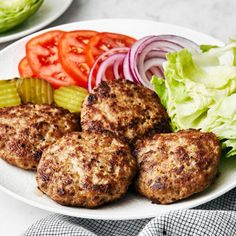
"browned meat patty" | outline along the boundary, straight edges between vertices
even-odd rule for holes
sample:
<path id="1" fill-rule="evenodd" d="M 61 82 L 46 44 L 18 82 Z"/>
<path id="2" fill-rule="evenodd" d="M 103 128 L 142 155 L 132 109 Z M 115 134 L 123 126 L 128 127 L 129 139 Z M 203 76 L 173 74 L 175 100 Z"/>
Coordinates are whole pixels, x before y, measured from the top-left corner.
<path id="1" fill-rule="evenodd" d="M 0 109 L 0 157 L 11 164 L 24 169 L 36 169 L 40 158 L 44 149 L 68 132 L 78 130 L 78 124 L 79 122 L 77 117 L 65 110 L 60 108 L 48 105 L 39 105 L 28 104 L 17 106 L 4 108 Z"/>
<path id="2" fill-rule="evenodd" d="M 88 95 L 83 104 L 81 112 L 81 120 L 82 130 L 94 130 L 98 131 L 107 130 L 115 133 L 121 137 L 124 137 L 126 141 L 132 142 L 136 138 L 146 134 L 154 130 L 161 132 L 169 131 L 169 122 L 168 116 L 158 97 L 155 92 L 126 80 L 120 80 L 115 80 L 104 82 L 102 82 Z"/>
<path id="3" fill-rule="evenodd" d="M 60 139 L 52 145 L 44 152 L 37 169 L 37 178 L 38 187 L 51 198 L 62 205 L 77 206 L 90 208 L 94 208 L 111 201 L 117 200 L 125 194 L 136 172 L 137 167 L 136 160 L 131 154 L 128 145 L 110 133 L 102 133 L 100 134 L 92 133 L 86 132 L 76 132 L 68 134 Z"/>
<path id="4" fill-rule="evenodd" d="M 215 180 L 218 169 L 221 151 L 220 144 L 216 136 L 212 133 L 204 133 L 197 130 L 186 130 L 168 134 L 156 134 L 151 137 L 139 141 L 136 147 L 135 152 L 140 170 L 136 182 L 136 187 L 139 193 L 157 203 L 166 204 L 174 202 L 204 190 Z"/>

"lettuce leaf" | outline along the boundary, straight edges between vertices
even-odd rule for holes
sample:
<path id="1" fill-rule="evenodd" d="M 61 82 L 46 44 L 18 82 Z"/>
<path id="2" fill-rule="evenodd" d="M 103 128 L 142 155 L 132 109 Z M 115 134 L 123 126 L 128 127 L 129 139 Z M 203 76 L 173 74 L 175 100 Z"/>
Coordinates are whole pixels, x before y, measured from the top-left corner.
<path id="1" fill-rule="evenodd" d="M 23 22 L 36 12 L 42 4 L 44 0 L 0 0 L 0 33 L 7 31 Z"/>
<path id="2" fill-rule="evenodd" d="M 216 45 L 212 45 L 203 44 L 199 46 L 201 47 L 200 48 L 202 52 L 206 52 L 213 48 L 216 48 L 220 47 Z"/>
<path id="3" fill-rule="evenodd" d="M 191 53 L 185 49 L 178 52 L 167 54 L 167 62 L 164 67 L 165 79 L 159 78 L 153 75 L 152 83 L 163 104 L 166 108 L 171 119 L 171 126 L 174 131 L 183 129 L 194 128 L 214 132 L 221 140 L 225 155 L 227 157 L 236 155 L 236 68 L 235 64 L 236 58 L 236 43 L 233 42 L 223 47 L 213 47 L 207 51 Z"/>

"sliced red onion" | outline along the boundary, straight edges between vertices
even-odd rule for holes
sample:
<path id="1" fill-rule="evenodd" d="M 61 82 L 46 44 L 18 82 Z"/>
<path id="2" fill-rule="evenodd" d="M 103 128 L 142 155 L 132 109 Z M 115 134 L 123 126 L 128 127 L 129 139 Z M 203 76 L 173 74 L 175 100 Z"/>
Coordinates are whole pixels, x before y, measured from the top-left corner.
<path id="1" fill-rule="evenodd" d="M 114 79 L 119 79 L 117 78 L 123 77 L 128 80 L 141 84 L 153 90 L 153 88 L 150 82 L 153 75 L 164 78 L 164 71 L 163 64 L 166 60 L 166 53 L 173 52 L 181 50 L 184 48 L 190 49 L 188 50 L 193 51 L 199 50 L 199 46 L 195 43 L 185 38 L 180 36 L 170 35 L 161 35 L 157 36 L 148 36 L 141 39 L 136 42 L 131 48 L 115 48 L 108 51 L 98 57 L 91 69 L 88 79 L 88 89 L 90 93 L 93 87 L 92 82 L 95 77 L 95 85 L 99 84 L 101 81 L 111 79 L 106 77 L 106 72 L 108 68 L 112 67 Z"/>
<path id="2" fill-rule="evenodd" d="M 148 70 L 152 67 L 162 67 L 163 62 L 167 61 L 166 60 L 162 58 L 151 58 L 153 59 L 149 59 L 145 61 L 143 66 L 144 70 L 144 71 Z"/>
<path id="3" fill-rule="evenodd" d="M 128 53 L 125 58 L 123 62 L 123 71 L 125 79 L 131 81 L 135 80 L 135 79 L 130 72 L 129 63 L 129 59 L 128 54 L 130 53 Z M 139 81 L 134 81 L 137 82 Z"/>
<path id="4" fill-rule="evenodd" d="M 113 70 L 114 76 L 116 79 L 121 76 L 119 74 L 119 69 L 122 65 L 126 55 L 129 50 L 129 48 L 124 47 L 122 48 L 115 48 L 108 51 L 99 56 L 93 65 L 90 71 L 88 78 L 88 89 L 91 93 L 93 86 L 92 82 L 94 78 L 95 80 L 95 84 L 98 85 L 101 81 L 106 80 L 107 80 L 106 76 L 106 72 L 107 68 L 113 65 Z"/>
<path id="5" fill-rule="evenodd" d="M 148 70 L 147 69 L 146 74 L 147 77 L 150 81 L 152 77 L 153 76 L 153 72 L 152 72 Z"/>
<path id="6" fill-rule="evenodd" d="M 150 51 L 146 56 L 146 59 L 155 58 L 164 58 L 165 60 L 166 56 L 166 54 L 169 52 L 162 50 L 154 50 Z"/>
<path id="7" fill-rule="evenodd" d="M 97 85 L 102 81 L 107 81 L 106 74 L 105 74 L 108 67 L 112 66 L 113 64 L 113 73 L 114 71 L 114 67 L 118 62 L 118 67 L 123 63 L 124 57 L 125 59 L 126 54 L 118 53 L 110 56 L 101 63 L 98 71 L 96 77 L 96 85 Z M 116 72 L 115 79 L 119 79 L 120 77 L 118 72 L 118 68 L 117 67 Z"/>
<path id="8" fill-rule="evenodd" d="M 159 36 L 148 36 L 143 38 L 135 43 L 131 48 L 124 61 L 124 63 L 128 63 L 128 66 L 124 65 L 125 74 L 128 78 L 127 79 L 131 80 L 136 81 L 149 88 L 153 90 L 153 88 L 150 82 L 150 73 L 155 74 L 164 78 L 163 68 L 163 64 L 166 60 L 166 53 L 178 51 L 184 48 L 188 48 L 190 50 L 199 50 L 198 45 L 191 41 L 187 39 L 180 36 L 168 35 L 161 35 Z"/>
<path id="9" fill-rule="evenodd" d="M 164 76 L 163 68 L 162 65 L 165 60 L 166 59 L 158 58 L 152 58 L 154 59 L 149 59 L 145 61 L 144 66 L 145 75 L 147 71 L 150 71 L 152 74 L 151 78 L 154 75 L 158 75 L 156 76 L 163 78 Z M 150 81 L 150 75 L 148 78 L 148 81 Z"/>
<path id="10" fill-rule="evenodd" d="M 160 37 L 164 38 L 166 40 L 171 41 L 183 46 L 185 48 L 186 48 L 192 52 L 201 50 L 199 49 L 199 45 L 191 40 L 181 36 L 173 35 L 160 35 Z"/>
<path id="11" fill-rule="evenodd" d="M 130 53 L 128 53 L 125 58 L 123 62 L 123 71 L 124 77 L 125 79 L 136 83 L 141 84 L 140 81 L 137 80 L 136 77 L 134 77 L 131 73 L 129 66 L 129 58 L 128 54 Z"/>
<path id="12" fill-rule="evenodd" d="M 120 69 L 123 65 L 124 57 L 125 59 L 126 54 L 123 54 L 123 58 L 122 56 L 118 61 L 117 59 L 113 66 L 113 72 L 116 79 L 123 78 L 124 78 L 123 69 L 121 71 Z"/>
<path id="13" fill-rule="evenodd" d="M 163 72 L 162 71 L 159 67 L 152 67 L 147 71 L 150 71 L 152 75 L 153 77 L 153 75 L 157 75 L 159 77 L 163 78 L 164 76 Z"/>

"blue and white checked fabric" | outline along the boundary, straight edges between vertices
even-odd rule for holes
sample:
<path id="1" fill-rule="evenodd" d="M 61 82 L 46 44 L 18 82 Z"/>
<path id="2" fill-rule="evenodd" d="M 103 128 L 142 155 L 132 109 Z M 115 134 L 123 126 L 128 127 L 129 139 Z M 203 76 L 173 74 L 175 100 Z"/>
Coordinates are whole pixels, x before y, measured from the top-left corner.
<path id="1" fill-rule="evenodd" d="M 151 219 L 120 221 L 113 221 L 93 220 L 77 218 L 54 214 L 33 224 L 22 236 L 106 236 L 137 236 L 135 235 L 143 236 L 236 236 L 236 189 L 234 189 L 217 199 L 194 209 L 181 211 L 171 212 L 165 215 Z"/>

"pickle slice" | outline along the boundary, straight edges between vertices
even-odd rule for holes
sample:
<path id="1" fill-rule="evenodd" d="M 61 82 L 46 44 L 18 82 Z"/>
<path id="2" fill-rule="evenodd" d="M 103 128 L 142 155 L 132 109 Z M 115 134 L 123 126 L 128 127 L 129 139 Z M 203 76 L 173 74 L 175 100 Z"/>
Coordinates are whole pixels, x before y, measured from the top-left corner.
<path id="1" fill-rule="evenodd" d="M 41 79 L 35 78 L 19 78 L 17 81 L 17 90 L 21 98 L 23 103 L 45 104 L 52 104 L 53 102 L 53 89 L 51 85 L 46 81 Z"/>
<path id="2" fill-rule="evenodd" d="M 87 95 L 88 93 L 86 89 L 76 86 L 67 86 L 65 87 L 61 87 L 54 92 L 54 100 L 55 104 L 70 111 L 71 112 L 75 113 L 80 112 L 82 103 L 84 99 Z"/>
<path id="3" fill-rule="evenodd" d="M 1 80 L 0 83 L 0 108 L 6 107 L 19 105 L 21 104 L 21 100 L 19 95 L 17 92 L 16 84 L 16 80 Z"/>

